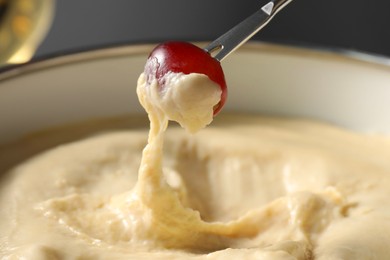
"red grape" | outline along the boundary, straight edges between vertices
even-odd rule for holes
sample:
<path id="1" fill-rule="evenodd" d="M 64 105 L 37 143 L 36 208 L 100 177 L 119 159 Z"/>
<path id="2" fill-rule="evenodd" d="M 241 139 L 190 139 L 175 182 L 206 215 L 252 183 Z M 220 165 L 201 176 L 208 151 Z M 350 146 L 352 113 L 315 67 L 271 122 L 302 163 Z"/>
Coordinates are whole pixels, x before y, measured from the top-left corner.
<path id="1" fill-rule="evenodd" d="M 145 73 L 149 82 L 152 77 L 157 79 L 161 87 L 164 87 L 163 76 L 169 72 L 189 74 L 192 73 L 197 73 L 206 75 L 213 81 L 219 85 L 221 89 L 221 98 L 219 103 L 214 108 L 214 115 L 216 115 L 222 108 L 226 100 L 227 94 L 227 87 L 223 71 L 219 61 L 215 59 L 206 51 L 188 42 L 173 42 L 168 42 L 158 45 L 151 53 L 145 65 Z"/>

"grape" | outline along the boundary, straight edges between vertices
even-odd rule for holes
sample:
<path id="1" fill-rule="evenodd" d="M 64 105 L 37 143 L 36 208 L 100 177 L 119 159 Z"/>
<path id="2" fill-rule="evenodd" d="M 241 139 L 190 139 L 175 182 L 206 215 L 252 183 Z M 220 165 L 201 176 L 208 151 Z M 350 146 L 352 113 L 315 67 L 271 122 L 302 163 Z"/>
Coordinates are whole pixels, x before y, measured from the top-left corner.
<path id="1" fill-rule="evenodd" d="M 221 89 L 221 98 L 219 103 L 214 108 L 214 116 L 218 114 L 225 103 L 227 95 L 227 87 L 223 71 L 219 61 L 215 59 L 206 51 L 190 43 L 186 42 L 173 41 L 160 44 L 151 52 L 145 66 L 145 72 L 148 82 L 153 78 L 157 79 L 160 87 L 163 88 L 165 84 L 164 79 L 164 75 L 170 72 L 187 74 L 194 73 L 204 74 L 211 80 L 218 84 Z"/>

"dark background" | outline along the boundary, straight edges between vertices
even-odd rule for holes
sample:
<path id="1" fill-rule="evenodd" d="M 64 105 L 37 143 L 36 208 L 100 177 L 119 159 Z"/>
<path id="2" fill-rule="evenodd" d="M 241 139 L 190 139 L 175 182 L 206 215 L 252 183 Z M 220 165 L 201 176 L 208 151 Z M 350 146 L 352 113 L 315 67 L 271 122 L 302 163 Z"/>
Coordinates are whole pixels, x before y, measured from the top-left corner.
<path id="1" fill-rule="evenodd" d="M 193 40 L 197 41 L 212 40 L 219 36 L 254 12 L 267 2 L 262 0 L 89 0 L 57 0 L 54 23 L 47 37 L 37 52 L 37 56 L 43 56 L 127 43 L 134 43 L 157 42 L 169 40 Z M 270 42 L 284 43 L 342 49 L 356 50 L 369 53 L 385 55 L 390 57 L 390 0 L 294 0 L 275 17 L 268 26 L 252 39 Z"/>

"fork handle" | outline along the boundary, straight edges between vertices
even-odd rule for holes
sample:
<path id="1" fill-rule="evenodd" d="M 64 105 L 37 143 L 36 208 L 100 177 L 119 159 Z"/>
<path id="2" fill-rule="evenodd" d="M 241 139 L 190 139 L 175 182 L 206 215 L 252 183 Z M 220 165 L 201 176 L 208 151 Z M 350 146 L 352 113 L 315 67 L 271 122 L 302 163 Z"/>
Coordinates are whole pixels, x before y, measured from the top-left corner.
<path id="1" fill-rule="evenodd" d="M 208 45 L 204 50 L 211 54 L 214 52 L 218 52 L 214 56 L 215 60 L 221 61 L 228 55 L 238 48 L 247 41 L 267 24 L 274 16 L 277 13 L 293 0 L 272 0 L 263 6 L 256 12 L 247 18 L 224 34 Z"/>

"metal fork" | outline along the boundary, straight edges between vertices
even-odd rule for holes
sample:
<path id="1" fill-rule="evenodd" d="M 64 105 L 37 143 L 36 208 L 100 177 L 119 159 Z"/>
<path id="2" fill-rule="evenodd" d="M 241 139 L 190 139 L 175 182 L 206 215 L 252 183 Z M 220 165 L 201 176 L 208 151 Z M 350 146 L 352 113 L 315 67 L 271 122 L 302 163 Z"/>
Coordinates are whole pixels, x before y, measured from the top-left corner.
<path id="1" fill-rule="evenodd" d="M 260 30 L 282 9 L 293 0 L 272 0 L 263 6 L 256 12 L 237 25 L 204 48 L 209 54 L 214 54 L 214 58 L 221 61 L 228 55 L 238 48 L 247 41 Z"/>

